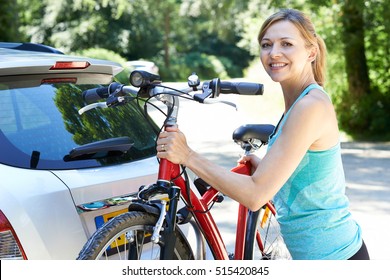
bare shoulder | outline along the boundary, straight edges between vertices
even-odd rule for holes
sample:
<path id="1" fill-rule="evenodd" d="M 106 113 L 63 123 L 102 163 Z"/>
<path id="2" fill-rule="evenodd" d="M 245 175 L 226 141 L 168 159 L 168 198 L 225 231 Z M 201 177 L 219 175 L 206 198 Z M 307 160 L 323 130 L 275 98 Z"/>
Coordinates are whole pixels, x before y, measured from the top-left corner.
<path id="1" fill-rule="evenodd" d="M 335 111 L 332 103 L 327 94 L 318 89 L 313 89 L 305 96 L 297 102 L 291 113 L 289 121 L 288 127 L 298 132 L 303 136 L 307 138 L 311 150 L 321 150 L 329 148 L 335 145 L 339 139 L 339 133 Z"/>
<path id="2" fill-rule="evenodd" d="M 319 89 L 312 89 L 310 92 L 297 102 L 291 112 L 291 117 L 296 123 L 296 121 L 300 122 L 300 125 L 313 123 L 321 123 L 323 126 L 327 123 L 333 123 L 336 117 L 334 108 L 332 103 L 328 95 Z"/>
<path id="3" fill-rule="evenodd" d="M 319 89 L 312 89 L 309 93 L 300 100 L 296 105 L 296 111 L 299 111 L 301 114 L 306 112 L 309 114 L 317 113 L 317 114 L 334 112 L 334 108 L 332 103 L 330 99 L 327 94 Z"/>

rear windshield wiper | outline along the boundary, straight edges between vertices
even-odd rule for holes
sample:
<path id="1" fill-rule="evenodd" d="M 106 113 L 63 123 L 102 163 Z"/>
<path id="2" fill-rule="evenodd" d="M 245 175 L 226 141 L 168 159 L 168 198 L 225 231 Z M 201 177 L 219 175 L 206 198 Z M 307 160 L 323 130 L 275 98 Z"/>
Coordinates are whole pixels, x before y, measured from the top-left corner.
<path id="1" fill-rule="evenodd" d="M 74 148 L 69 152 L 69 154 L 64 157 L 64 161 L 69 161 L 91 159 L 98 159 L 107 157 L 116 156 L 122 155 L 126 153 L 133 147 L 134 143 L 129 137 L 119 137 L 117 138 L 112 138 L 95 142 L 90 143 Z"/>

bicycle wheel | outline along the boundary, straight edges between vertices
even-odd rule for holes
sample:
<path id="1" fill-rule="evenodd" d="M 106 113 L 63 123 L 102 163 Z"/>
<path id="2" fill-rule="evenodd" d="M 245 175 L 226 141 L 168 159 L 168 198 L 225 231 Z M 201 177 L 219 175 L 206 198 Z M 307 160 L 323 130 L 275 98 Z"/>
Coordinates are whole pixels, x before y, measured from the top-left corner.
<path id="1" fill-rule="evenodd" d="M 250 212 L 248 217 L 246 241 L 244 253 L 244 259 L 259 260 L 259 259 L 266 260 L 287 259 L 291 259 L 291 256 L 285 244 L 280 231 L 280 227 L 275 216 L 275 211 L 272 205 L 268 204 L 256 212 Z"/>
<path id="2" fill-rule="evenodd" d="M 112 260 L 116 259 L 145 260 L 159 259 L 162 246 L 161 242 L 154 244 L 150 239 L 157 221 L 158 217 L 152 214 L 143 212 L 126 212 L 110 220 L 97 230 L 89 239 L 79 254 L 77 260 Z M 193 259 L 193 255 L 191 249 L 179 228 L 176 227 L 175 236 L 176 234 L 176 242 L 174 250 L 174 259 L 183 260 Z"/>

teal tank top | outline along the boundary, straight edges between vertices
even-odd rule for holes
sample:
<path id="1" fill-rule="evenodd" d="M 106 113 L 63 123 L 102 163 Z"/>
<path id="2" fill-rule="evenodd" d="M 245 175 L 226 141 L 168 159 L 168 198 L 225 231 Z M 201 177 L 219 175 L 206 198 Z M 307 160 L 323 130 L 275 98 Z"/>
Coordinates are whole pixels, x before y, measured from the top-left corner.
<path id="1" fill-rule="evenodd" d="M 283 237 L 293 259 L 341 259 L 347 259 L 353 256 L 360 248 L 362 244 L 361 231 L 360 227 L 352 218 L 348 209 L 349 201 L 345 194 L 345 179 L 341 156 L 340 142 L 335 146 L 325 151 L 312 151 L 308 150 L 296 169 L 288 180 L 274 197 L 274 202 Z M 268 149 L 270 149 L 283 130 L 283 126 L 295 104 L 313 88 L 317 88 L 326 93 L 318 84 L 311 84 L 301 94 L 280 122 L 278 131 L 270 137 Z"/>

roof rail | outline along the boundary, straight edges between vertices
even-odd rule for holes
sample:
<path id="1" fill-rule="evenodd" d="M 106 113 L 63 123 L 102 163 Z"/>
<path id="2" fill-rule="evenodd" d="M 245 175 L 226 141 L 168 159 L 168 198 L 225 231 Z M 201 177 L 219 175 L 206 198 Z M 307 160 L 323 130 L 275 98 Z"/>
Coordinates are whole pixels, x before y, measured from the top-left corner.
<path id="1" fill-rule="evenodd" d="M 64 53 L 52 47 L 46 45 L 34 43 L 14 43 L 4 42 L 0 42 L 0 48 L 5 48 L 30 51 L 42 52 L 46 52 L 60 54 L 64 54 Z"/>

